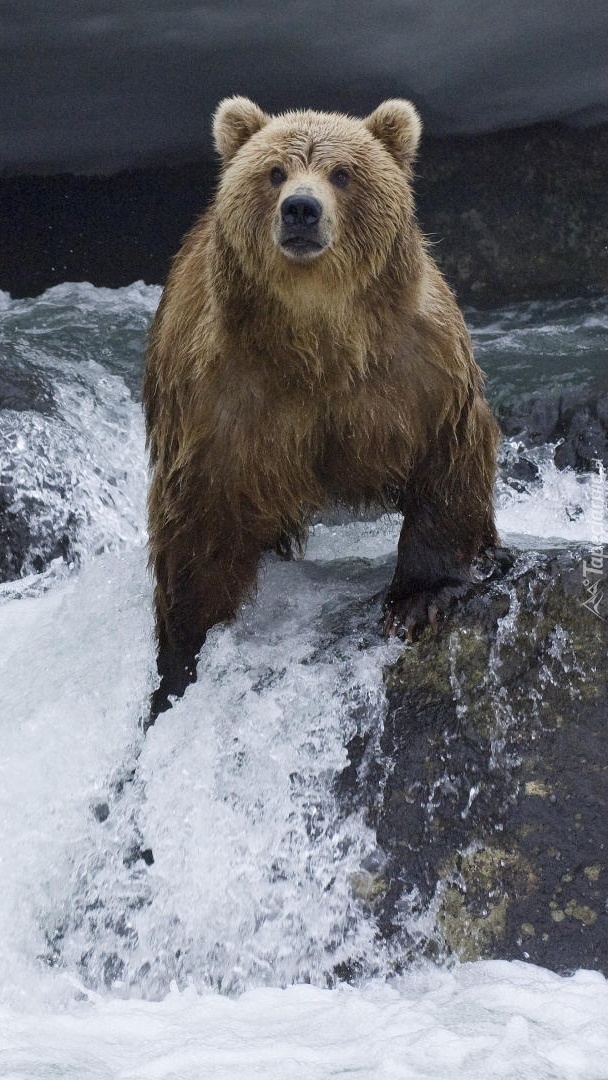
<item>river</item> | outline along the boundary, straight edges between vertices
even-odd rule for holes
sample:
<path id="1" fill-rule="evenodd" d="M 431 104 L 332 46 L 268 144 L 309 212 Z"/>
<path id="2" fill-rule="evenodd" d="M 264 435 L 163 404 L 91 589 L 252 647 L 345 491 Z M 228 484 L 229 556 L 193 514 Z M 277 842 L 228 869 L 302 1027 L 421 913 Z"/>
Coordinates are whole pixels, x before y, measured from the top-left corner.
<path id="1" fill-rule="evenodd" d="M 0 400 L 0 497 L 22 554 L 0 592 L 0 1078 L 18 1080 L 195 1080 L 327 1080 L 332 1077 L 456 1080 L 605 1080 L 608 1055 L 608 984 L 602 974 L 582 970 L 565 977 L 524 962 L 486 961 L 464 964 L 419 964 L 395 976 L 399 944 L 383 942 L 369 910 L 358 901 L 356 883 L 380 855 L 373 829 L 360 811 L 344 807 L 335 780 L 347 764 L 346 745 L 355 733 L 379 734 L 384 716 L 382 669 L 401 647 L 377 636 L 378 596 L 390 579 L 399 527 L 397 518 L 315 525 L 304 559 L 286 564 L 270 556 L 261 574 L 258 598 L 232 626 L 211 632 L 196 685 L 143 737 L 141 722 L 154 678 L 154 650 L 145 527 L 146 461 L 139 393 L 142 348 L 161 290 L 138 283 L 117 291 L 67 283 L 29 301 L 0 294 L 0 350 L 4 373 Z M 490 376 L 490 395 L 496 405 L 605 377 L 607 297 L 467 313 L 478 357 Z M 498 524 L 505 542 L 527 547 L 591 540 L 597 475 L 556 468 L 551 445 L 525 450 L 529 470 L 516 484 L 502 476 L 497 488 Z M 521 459 L 522 443 L 513 435 L 502 454 Z M 351 985 L 337 977 L 347 964 L 361 973 Z"/>

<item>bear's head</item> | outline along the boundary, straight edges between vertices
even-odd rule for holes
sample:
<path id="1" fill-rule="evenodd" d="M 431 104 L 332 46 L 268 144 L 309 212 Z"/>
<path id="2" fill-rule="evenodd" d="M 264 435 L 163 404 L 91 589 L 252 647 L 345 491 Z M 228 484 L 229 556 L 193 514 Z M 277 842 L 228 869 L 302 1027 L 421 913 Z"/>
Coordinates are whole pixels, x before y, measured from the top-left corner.
<path id="1" fill-rule="evenodd" d="M 216 200 L 216 227 L 244 274 L 292 303 L 329 289 L 354 291 L 380 275 L 401 240 L 405 243 L 412 231 L 413 208 L 411 188 L 411 167 L 421 134 L 421 122 L 413 104 L 404 100 L 387 100 L 363 121 L 335 113 L 295 111 L 271 117 L 246 97 L 225 98 L 215 113 L 213 132 L 223 169 Z"/>

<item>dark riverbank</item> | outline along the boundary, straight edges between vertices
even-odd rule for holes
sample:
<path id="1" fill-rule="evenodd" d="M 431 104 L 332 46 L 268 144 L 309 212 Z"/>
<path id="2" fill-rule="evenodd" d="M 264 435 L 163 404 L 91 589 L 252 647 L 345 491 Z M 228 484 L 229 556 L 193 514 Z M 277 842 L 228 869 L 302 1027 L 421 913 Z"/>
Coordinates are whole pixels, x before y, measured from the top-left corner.
<path id="1" fill-rule="evenodd" d="M 525 128 L 457 138 L 423 138 L 417 169 L 416 188 L 421 225 L 433 244 L 433 253 L 462 301 L 485 307 L 512 301 L 579 295 L 588 289 L 608 289 L 608 124 L 583 130 L 550 123 Z M 207 160 L 185 164 L 128 171 L 109 176 L 64 175 L 7 177 L 0 182 L 0 287 L 16 297 L 33 296 L 60 282 L 85 280 L 99 286 L 118 287 L 140 279 L 152 284 L 162 283 L 182 237 L 209 200 L 215 181 L 215 166 Z"/>

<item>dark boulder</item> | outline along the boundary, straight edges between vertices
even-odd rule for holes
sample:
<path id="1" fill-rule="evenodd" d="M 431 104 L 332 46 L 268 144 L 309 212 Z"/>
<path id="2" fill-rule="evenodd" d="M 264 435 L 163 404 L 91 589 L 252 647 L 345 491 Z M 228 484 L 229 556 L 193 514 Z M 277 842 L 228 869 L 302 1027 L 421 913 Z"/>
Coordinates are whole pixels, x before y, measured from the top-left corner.
<path id="1" fill-rule="evenodd" d="M 513 405 L 507 403 L 501 404 L 495 410 L 504 435 L 510 439 L 520 439 L 526 449 L 554 444 L 553 460 L 559 469 L 569 467 L 578 472 L 596 471 L 598 460 L 608 467 L 608 381 L 604 387 L 583 385 L 561 389 L 557 386 L 541 388 Z M 516 467 L 525 472 L 527 468 L 521 464 Z"/>
<path id="2" fill-rule="evenodd" d="M 562 972 L 586 966 L 608 973 L 608 686 L 608 588 L 592 611 L 583 573 L 588 552 L 518 553 L 508 571 L 460 604 L 438 636 L 427 631 L 418 643 L 406 646 L 399 661 L 385 672 L 388 705 L 383 735 L 375 749 L 354 745 L 349 788 L 357 777 L 387 863 L 371 875 L 361 896 L 375 908 L 381 933 L 395 946 L 399 963 L 407 963 L 422 954 L 477 958 L 524 958 Z M 384 779 L 380 762 L 391 762 Z"/>
<path id="3" fill-rule="evenodd" d="M 608 125 L 580 131 L 557 124 L 545 124 L 517 130 L 496 132 L 474 137 L 422 141 L 416 186 L 419 212 L 423 227 L 433 244 L 433 255 L 463 302 L 493 307 L 527 298 L 539 299 L 582 294 L 591 287 L 605 292 L 608 286 L 608 189 L 605 179 L 608 162 Z"/>

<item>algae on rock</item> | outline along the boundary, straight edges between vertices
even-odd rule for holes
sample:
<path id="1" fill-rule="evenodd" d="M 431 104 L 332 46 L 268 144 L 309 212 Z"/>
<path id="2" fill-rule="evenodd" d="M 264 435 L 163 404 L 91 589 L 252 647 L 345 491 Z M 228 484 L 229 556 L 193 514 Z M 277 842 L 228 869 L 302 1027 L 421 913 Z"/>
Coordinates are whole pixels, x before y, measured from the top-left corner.
<path id="1" fill-rule="evenodd" d="M 608 970 L 608 728 L 607 623 L 583 607 L 582 550 L 518 554 L 509 570 L 459 603 L 438 635 L 427 631 L 415 645 L 406 645 L 399 660 L 386 671 L 387 715 L 379 751 L 391 761 L 380 804 L 373 810 L 380 846 L 387 855 L 386 888 L 377 910 L 380 928 L 388 940 L 412 939 L 411 956 L 403 954 L 404 963 L 423 950 L 471 959 L 479 957 L 526 958 L 560 971 L 584 967 Z"/>

